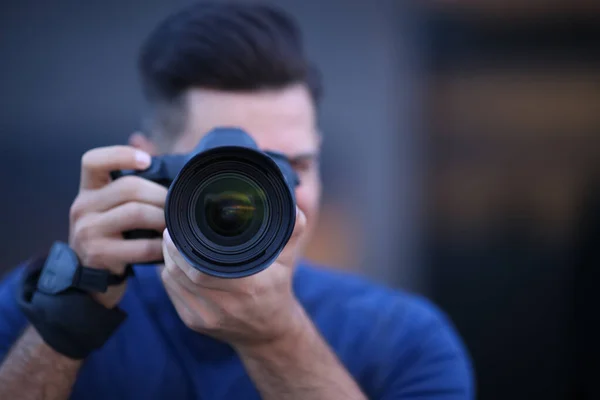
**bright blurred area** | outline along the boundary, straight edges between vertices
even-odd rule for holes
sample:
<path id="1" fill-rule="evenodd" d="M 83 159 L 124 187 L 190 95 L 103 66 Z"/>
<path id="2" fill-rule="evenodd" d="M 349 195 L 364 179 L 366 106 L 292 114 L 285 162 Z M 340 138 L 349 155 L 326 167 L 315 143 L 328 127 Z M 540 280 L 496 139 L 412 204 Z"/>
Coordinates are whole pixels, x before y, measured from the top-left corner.
<path id="1" fill-rule="evenodd" d="M 322 166 L 325 191 L 320 226 L 306 256 L 331 268 L 348 269 L 389 285 L 420 293 L 433 299 L 454 321 L 474 358 L 480 399 L 567 399 L 600 398 L 585 358 L 600 354 L 598 348 L 583 342 L 594 318 L 592 274 L 600 249 L 598 233 L 600 134 L 600 2 L 565 0 L 407 1 L 283 0 L 275 2 L 295 14 L 304 30 L 308 49 L 324 71 L 325 97 L 320 119 L 325 137 Z M 0 219 L 0 274 L 67 235 L 69 206 L 77 191 L 80 155 L 91 147 L 125 142 L 128 134 L 139 128 L 141 97 L 134 65 L 139 43 L 163 16 L 189 1 L 105 1 L 101 2 L 6 0 L 0 4 L 0 150 L 2 192 Z M 576 302 L 590 294 L 590 301 Z"/>

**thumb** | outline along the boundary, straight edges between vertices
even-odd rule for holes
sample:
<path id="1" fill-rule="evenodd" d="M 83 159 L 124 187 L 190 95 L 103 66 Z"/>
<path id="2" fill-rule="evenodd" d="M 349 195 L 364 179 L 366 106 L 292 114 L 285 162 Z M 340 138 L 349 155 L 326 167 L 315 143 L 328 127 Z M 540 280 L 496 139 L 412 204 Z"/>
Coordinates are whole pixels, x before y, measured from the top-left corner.
<path id="1" fill-rule="evenodd" d="M 300 208 L 296 207 L 296 219 L 294 228 L 290 241 L 294 241 L 301 237 L 305 230 L 306 224 L 306 217 L 305 215 Z"/>
<path id="2" fill-rule="evenodd" d="M 298 208 L 296 210 L 296 220 L 293 232 L 288 242 L 278 258 L 278 262 L 287 266 L 293 267 L 301 249 L 301 239 L 305 229 L 306 223 L 306 218 L 304 213 Z"/>

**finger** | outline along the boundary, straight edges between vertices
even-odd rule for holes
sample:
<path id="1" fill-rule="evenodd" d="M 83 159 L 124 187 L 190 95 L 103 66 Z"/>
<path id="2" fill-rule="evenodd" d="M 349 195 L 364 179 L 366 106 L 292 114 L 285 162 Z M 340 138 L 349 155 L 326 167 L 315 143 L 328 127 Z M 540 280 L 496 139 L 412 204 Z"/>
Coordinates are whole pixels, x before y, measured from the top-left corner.
<path id="1" fill-rule="evenodd" d="M 167 229 L 163 230 L 163 251 L 165 262 L 165 268 L 170 275 L 177 281 L 190 288 L 191 291 L 195 291 L 192 286 L 201 286 L 206 279 L 206 275 L 192 267 L 183 257 L 172 241 Z"/>
<path id="2" fill-rule="evenodd" d="M 87 212 L 103 212 L 127 202 L 137 202 L 151 204 L 158 207 L 164 208 L 168 189 L 152 181 L 135 176 L 125 176 L 95 191 L 84 192 L 82 195 L 84 204 L 83 206 Z"/>
<path id="3" fill-rule="evenodd" d="M 296 207 L 296 218 L 293 232 L 290 238 L 290 241 L 296 240 L 300 237 L 301 237 L 304 232 L 306 225 L 306 217 L 305 215 L 300 208 Z"/>
<path id="4" fill-rule="evenodd" d="M 187 276 L 172 260 L 169 255 L 164 255 L 165 262 L 165 266 L 161 272 L 161 277 L 165 280 L 176 283 L 191 293 L 198 293 L 201 286 L 194 284 Z M 163 248 L 164 246 L 164 240 L 163 242 Z"/>
<path id="5" fill-rule="evenodd" d="M 214 307 L 210 307 L 208 303 L 201 297 L 189 291 L 178 282 L 173 280 L 171 276 L 164 269 L 161 275 L 162 282 L 180 317 L 188 327 L 199 330 L 205 327 L 210 321 L 214 320 L 215 311 Z M 212 314 L 214 318 L 207 318 Z"/>
<path id="6" fill-rule="evenodd" d="M 162 239 L 133 239 L 129 240 L 119 239 L 104 239 L 96 242 L 91 245 L 86 253 L 82 255 L 82 263 L 84 266 L 107 269 L 117 274 L 122 274 L 126 265 L 152 262 L 162 259 Z"/>
<path id="7" fill-rule="evenodd" d="M 294 229 L 289 241 L 285 246 L 278 258 L 279 262 L 286 265 L 293 266 L 299 250 L 299 242 L 305 229 L 306 223 L 306 218 L 303 212 L 297 207 L 296 220 Z"/>
<path id="8" fill-rule="evenodd" d="M 144 170 L 151 165 L 151 157 L 147 153 L 129 146 L 118 145 L 93 149 L 88 151 L 82 156 L 81 165 L 81 174 L 80 189 L 95 189 L 103 186 L 110 182 L 110 172 L 115 170 L 124 169 Z"/>
<path id="9" fill-rule="evenodd" d="M 132 264 L 152 262 L 162 259 L 162 239 L 130 239 L 128 240 L 119 240 L 115 241 L 114 252 L 115 256 L 119 257 L 120 260 L 128 264 Z"/>
<path id="10" fill-rule="evenodd" d="M 174 263 L 168 254 L 164 256 L 165 260 L 165 266 L 161 273 L 163 277 L 177 283 L 191 293 L 200 294 L 200 290 L 204 288 L 204 286 L 195 283 L 190 280 L 188 276 L 184 273 L 182 269 Z M 164 247 L 164 240 L 163 245 Z"/>
<path id="11" fill-rule="evenodd" d="M 165 224 L 164 209 L 150 204 L 135 202 L 129 202 L 111 209 L 101 214 L 97 218 L 97 229 L 102 232 L 111 233 L 122 232 L 135 229 L 149 229 L 161 232 L 165 229 Z"/>
<path id="12" fill-rule="evenodd" d="M 183 294 L 185 293 L 186 289 L 182 288 L 180 284 L 176 281 L 164 270 L 163 270 L 160 276 L 165 288 L 173 301 L 188 309 L 188 311 L 191 311 L 187 303 L 186 299 Z"/>
<path id="13" fill-rule="evenodd" d="M 163 281 L 163 285 L 168 294 L 171 301 L 182 321 L 189 327 L 201 328 L 197 326 L 199 324 L 198 317 L 187 302 L 183 298 L 181 294 L 181 289 L 176 282 L 171 281 L 168 277 L 163 278 L 161 274 L 161 278 Z"/>

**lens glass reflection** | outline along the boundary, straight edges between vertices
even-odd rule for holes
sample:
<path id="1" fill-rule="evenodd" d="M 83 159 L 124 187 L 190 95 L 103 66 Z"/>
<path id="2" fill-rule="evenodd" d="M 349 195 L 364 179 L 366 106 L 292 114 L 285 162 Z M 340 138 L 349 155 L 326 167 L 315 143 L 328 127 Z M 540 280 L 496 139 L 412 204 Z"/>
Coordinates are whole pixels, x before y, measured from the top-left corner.
<path id="1" fill-rule="evenodd" d="M 213 241 L 219 242 L 219 238 L 238 238 L 243 237 L 243 241 L 250 240 L 259 230 L 265 215 L 264 195 L 257 185 L 241 175 L 229 174 L 222 176 L 218 176 L 202 188 L 196 203 L 196 223 L 201 232 Z"/>

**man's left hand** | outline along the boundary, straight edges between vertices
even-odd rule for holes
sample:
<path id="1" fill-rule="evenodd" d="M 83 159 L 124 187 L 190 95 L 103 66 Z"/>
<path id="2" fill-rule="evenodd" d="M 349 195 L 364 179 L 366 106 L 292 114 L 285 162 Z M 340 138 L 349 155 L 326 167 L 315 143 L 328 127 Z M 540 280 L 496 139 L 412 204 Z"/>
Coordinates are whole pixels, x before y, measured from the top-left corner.
<path id="1" fill-rule="evenodd" d="M 297 208 L 296 224 L 291 238 L 275 262 L 263 271 L 252 276 L 236 279 L 226 279 L 209 276 L 193 268 L 181 255 L 173 243 L 167 229 L 163 235 L 163 252 L 165 263 L 161 273 L 163 283 L 180 317 L 189 328 L 227 342 L 233 346 L 249 346 L 265 344 L 294 334 L 302 329 L 303 312 L 293 293 L 292 279 L 306 220 L 304 214 Z"/>

